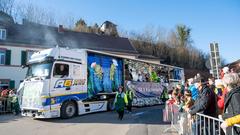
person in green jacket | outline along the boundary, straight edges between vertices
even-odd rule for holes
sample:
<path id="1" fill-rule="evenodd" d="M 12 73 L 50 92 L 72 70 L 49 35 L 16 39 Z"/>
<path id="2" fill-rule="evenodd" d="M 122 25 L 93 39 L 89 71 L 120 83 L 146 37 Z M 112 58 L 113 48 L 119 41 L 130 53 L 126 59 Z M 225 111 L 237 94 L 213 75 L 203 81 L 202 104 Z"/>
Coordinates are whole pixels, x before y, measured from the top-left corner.
<path id="1" fill-rule="evenodd" d="M 15 94 L 13 90 L 12 89 L 9 93 L 9 98 L 12 105 L 12 112 L 16 115 L 18 115 L 20 112 L 20 108 L 17 95 Z"/>
<path id="2" fill-rule="evenodd" d="M 126 93 L 128 102 L 127 108 L 128 112 L 132 113 L 130 112 L 132 112 L 132 103 L 134 95 L 132 91 L 133 90 L 128 89 Z"/>
<path id="3" fill-rule="evenodd" d="M 124 107 L 129 104 L 128 103 L 127 97 L 123 90 L 123 88 L 121 85 L 118 89 L 118 91 L 115 98 L 115 103 L 114 101 L 115 105 L 115 108 L 118 114 L 119 121 L 120 120 L 122 120 L 124 115 Z"/>

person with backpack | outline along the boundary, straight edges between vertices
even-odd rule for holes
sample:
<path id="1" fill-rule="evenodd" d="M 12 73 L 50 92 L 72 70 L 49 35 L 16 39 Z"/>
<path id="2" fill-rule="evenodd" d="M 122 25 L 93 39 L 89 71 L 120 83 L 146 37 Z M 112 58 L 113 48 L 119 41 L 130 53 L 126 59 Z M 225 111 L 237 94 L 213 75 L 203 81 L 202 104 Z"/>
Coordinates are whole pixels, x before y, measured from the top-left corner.
<path id="1" fill-rule="evenodd" d="M 116 95 L 114 103 L 115 105 L 115 110 L 117 111 L 118 115 L 118 119 L 121 120 L 123 119 L 124 113 L 124 109 L 126 105 L 127 107 L 128 103 L 127 96 L 123 90 L 123 88 L 121 85 L 118 89 L 118 91 Z"/>

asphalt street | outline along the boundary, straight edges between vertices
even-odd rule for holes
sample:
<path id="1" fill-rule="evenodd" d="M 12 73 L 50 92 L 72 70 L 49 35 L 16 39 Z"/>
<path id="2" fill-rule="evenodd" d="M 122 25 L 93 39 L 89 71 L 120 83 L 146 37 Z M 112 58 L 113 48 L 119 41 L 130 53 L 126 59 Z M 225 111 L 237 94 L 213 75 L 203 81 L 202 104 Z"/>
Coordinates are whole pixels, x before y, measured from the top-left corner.
<path id="1" fill-rule="evenodd" d="M 163 122 L 162 111 L 163 106 L 151 106 L 153 107 L 135 108 L 132 113 L 126 113 L 123 120 L 121 121 L 117 119 L 117 113 L 113 111 L 114 112 L 102 112 L 91 114 L 79 116 L 69 119 L 61 119 L 59 118 L 55 119 L 51 119 L 37 120 L 27 117 L 16 116 L 9 114 L 0 115 L 0 135 L 175 135 L 176 132 L 163 133 L 164 130 L 170 127 L 170 124 Z"/>

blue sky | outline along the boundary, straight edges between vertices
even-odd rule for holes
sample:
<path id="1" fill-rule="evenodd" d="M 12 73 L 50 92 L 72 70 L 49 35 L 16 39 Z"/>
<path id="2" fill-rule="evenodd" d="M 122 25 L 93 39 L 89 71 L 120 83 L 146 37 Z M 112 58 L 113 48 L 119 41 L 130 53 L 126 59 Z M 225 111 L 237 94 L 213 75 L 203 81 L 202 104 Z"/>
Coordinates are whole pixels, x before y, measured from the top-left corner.
<path id="1" fill-rule="evenodd" d="M 97 23 L 100 24 L 106 20 L 109 20 L 117 24 L 120 29 L 131 31 L 143 31 L 148 26 L 160 27 L 169 30 L 174 29 L 177 24 L 184 24 L 188 26 L 192 29 L 192 40 L 194 41 L 193 45 L 207 53 L 209 52 L 209 43 L 214 41 L 219 43 L 220 51 L 221 56 L 227 60 L 227 62 L 231 62 L 240 59 L 239 55 L 240 47 L 240 0 L 168 0 L 104 0 L 30 0 L 33 3 L 41 7 L 51 10 L 56 13 L 56 16 L 65 16 L 69 14 L 75 18 L 83 18 L 89 24 Z M 28 2 L 29 0 L 17 0 L 15 1 Z"/>

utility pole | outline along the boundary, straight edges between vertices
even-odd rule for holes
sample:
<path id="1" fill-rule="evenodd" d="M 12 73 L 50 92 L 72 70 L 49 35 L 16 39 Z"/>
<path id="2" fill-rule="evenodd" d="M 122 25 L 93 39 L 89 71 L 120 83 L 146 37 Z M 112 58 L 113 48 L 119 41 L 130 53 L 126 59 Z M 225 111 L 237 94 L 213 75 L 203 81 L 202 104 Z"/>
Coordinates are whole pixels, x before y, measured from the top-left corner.
<path id="1" fill-rule="evenodd" d="M 214 77 L 218 79 L 220 78 L 220 76 L 219 69 L 221 68 L 220 55 L 219 50 L 218 43 L 217 43 L 213 42 L 215 43 L 210 43 L 210 58 L 211 56 L 210 60 L 211 64 L 211 68 L 213 76 Z"/>

